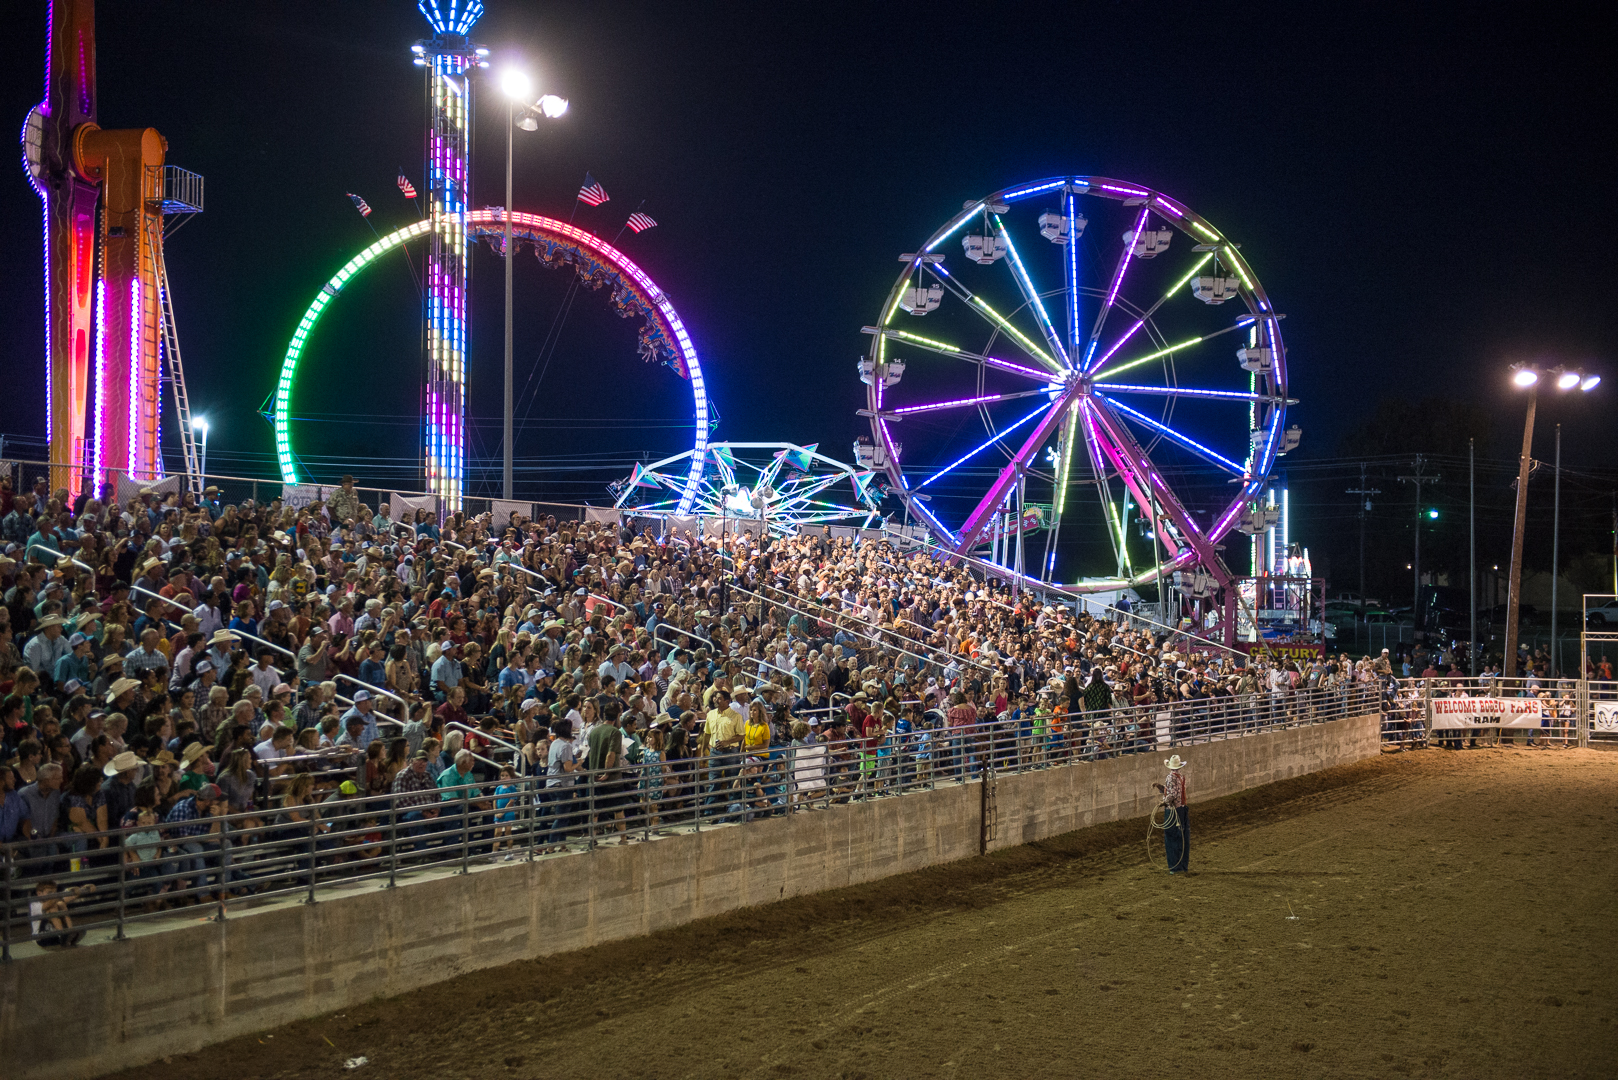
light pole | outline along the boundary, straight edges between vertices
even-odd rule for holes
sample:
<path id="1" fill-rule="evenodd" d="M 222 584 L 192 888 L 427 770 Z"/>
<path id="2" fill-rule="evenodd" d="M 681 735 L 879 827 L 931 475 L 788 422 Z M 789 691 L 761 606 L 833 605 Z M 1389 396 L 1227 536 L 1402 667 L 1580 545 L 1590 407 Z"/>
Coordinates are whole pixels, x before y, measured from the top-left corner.
<path id="1" fill-rule="evenodd" d="M 1539 388 L 1543 375 L 1553 376 L 1556 389 L 1565 392 L 1575 389 L 1588 393 L 1602 381 L 1600 375 L 1586 375 L 1580 371 L 1556 367 L 1543 371 L 1533 364 L 1515 364 L 1512 369 L 1512 384 L 1529 392 L 1517 485 L 1512 553 L 1509 574 L 1506 624 L 1502 675 L 1508 678 L 1516 676 L 1521 577 L 1526 520 L 1528 479 L 1530 470 L 1533 431 Z"/>
<path id="2" fill-rule="evenodd" d="M 198 468 L 202 478 L 206 476 L 206 457 L 207 439 L 210 425 L 207 419 L 201 416 L 192 418 L 191 425 L 194 430 L 200 433 L 201 437 L 198 460 Z"/>
<path id="3" fill-rule="evenodd" d="M 513 313 L 514 275 L 512 214 L 514 130 L 519 127 L 530 132 L 539 126 L 532 114 L 537 111 L 548 118 L 557 119 L 567 111 L 568 101 L 554 95 L 545 95 L 535 104 L 530 102 L 532 83 L 527 74 L 517 69 L 507 69 L 501 74 L 500 87 L 507 99 L 508 113 L 505 180 L 506 194 L 503 212 L 505 273 L 504 319 L 504 372 L 502 499 L 513 499 L 514 441 Z"/>

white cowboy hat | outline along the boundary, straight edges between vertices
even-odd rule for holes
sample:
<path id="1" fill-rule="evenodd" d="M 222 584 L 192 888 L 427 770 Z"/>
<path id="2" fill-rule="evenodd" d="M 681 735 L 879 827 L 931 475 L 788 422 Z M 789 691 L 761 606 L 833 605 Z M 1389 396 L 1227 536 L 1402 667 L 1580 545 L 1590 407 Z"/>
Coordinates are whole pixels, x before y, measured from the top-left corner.
<path id="1" fill-rule="evenodd" d="M 1168 769 L 1172 771 L 1176 771 L 1186 766 L 1188 763 L 1177 754 L 1170 757 L 1165 763 Z"/>

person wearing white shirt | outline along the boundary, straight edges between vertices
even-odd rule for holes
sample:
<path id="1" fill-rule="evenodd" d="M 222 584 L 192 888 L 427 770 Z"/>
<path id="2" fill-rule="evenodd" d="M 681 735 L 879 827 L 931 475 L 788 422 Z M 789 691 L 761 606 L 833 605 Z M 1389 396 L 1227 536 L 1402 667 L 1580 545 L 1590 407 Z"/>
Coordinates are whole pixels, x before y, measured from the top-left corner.
<path id="1" fill-rule="evenodd" d="M 264 694 L 265 700 L 269 700 L 275 688 L 283 682 L 282 674 L 271 665 L 275 654 L 270 650 L 266 649 L 261 651 L 258 664 L 251 669 L 251 679 L 253 684 L 259 686 Z"/>

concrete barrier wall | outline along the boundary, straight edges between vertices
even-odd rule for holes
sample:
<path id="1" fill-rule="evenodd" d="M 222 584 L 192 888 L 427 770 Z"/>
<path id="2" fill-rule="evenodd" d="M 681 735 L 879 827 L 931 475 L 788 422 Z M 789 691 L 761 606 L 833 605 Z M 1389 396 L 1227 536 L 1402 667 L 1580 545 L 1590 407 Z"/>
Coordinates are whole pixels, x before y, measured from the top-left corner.
<path id="1" fill-rule="evenodd" d="M 511 864 L 389 888 L 370 887 L 311 905 L 292 903 L 116 942 L 18 959 L 0 971 L 0 1076 L 20 1080 L 87 1077 L 441 981 L 458 974 L 638 935 L 746 907 L 869 881 L 979 854 L 983 841 L 982 786 L 974 783 L 590 852 L 586 855 Z M 1001 777 L 995 791 L 996 818 L 992 850 L 1149 812 L 1164 755 L 1151 753 Z M 1380 721 L 1373 715 L 1190 748 L 1189 785 L 1194 802 L 1377 754 Z"/>

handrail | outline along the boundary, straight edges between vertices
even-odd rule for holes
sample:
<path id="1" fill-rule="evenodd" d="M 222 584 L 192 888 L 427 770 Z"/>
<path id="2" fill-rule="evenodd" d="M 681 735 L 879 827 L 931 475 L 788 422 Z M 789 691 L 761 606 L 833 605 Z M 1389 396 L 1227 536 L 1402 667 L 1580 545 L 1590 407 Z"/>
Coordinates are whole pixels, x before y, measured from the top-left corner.
<path id="1" fill-rule="evenodd" d="M 223 627 L 228 633 L 257 642 L 296 661 L 296 654 L 276 644 L 251 633 L 238 629 Z M 170 598 L 138 586 L 130 585 L 132 590 L 166 602 L 188 614 L 193 613 L 191 609 Z"/>
<path id="2" fill-rule="evenodd" d="M 877 638 L 867 633 L 856 632 L 860 636 L 883 648 L 888 648 L 921 659 L 926 663 L 939 664 L 938 659 L 913 652 Z M 749 595 L 757 596 L 761 599 L 818 619 L 821 617 L 792 604 L 731 584 L 731 588 Z M 962 658 L 967 663 L 991 672 L 993 669 L 970 659 Z M 852 621 L 864 625 L 865 621 L 849 616 Z M 946 666 L 939 663 L 940 667 Z"/>
<path id="3" fill-rule="evenodd" d="M 845 619 L 861 625 L 874 627 L 878 631 L 896 636 L 907 643 L 924 644 L 919 642 L 913 642 L 897 631 L 888 629 L 881 624 L 862 619 L 857 616 L 816 600 L 799 597 L 780 586 L 767 585 L 763 587 L 793 596 L 802 602 L 832 613 L 831 620 L 835 626 L 836 620 Z M 890 647 L 918 658 L 927 659 L 919 654 L 903 649 L 870 635 L 861 635 L 874 642 L 885 647 Z M 987 671 L 994 672 L 993 666 L 985 665 L 965 657 L 959 657 L 962 661 Z M 808 611 L 801 612 L 817 619 L 827 620 L 827 615 L 816 615 Z M 781 601 L 772 601 L 788 607 L 793 606 Z M 953 654 L 940 651 L 941 655 L 953 657 Z M 905 621 L 911 621 L 913 625 L 923 625 L 915 623 L 911 620 Z"/>
<path id="4" fill-rule="evenodd" d="M 1107 610 L 1083 593 L 1034 579 L 1029 579 L 1027 575 L 1013 575 L 1021 578 L 1026 591 L 1050 592 L 1084 604 L 1090 604 L 1102 610 Z M 1208 638 L 1182 630 L 1143 616 L 1136 616 L 1130 611 L 1130 617 L 1160 628 L 1171 635 L 1180 634 L 1245 659 L 1246 654 Z M 999 572 L 992 575 L 997 577 L 1006 572 L 1005 568 L 970 555 L 951 551 L 947 557 L 965 561 L 977 565 L 986 575 L 990 574 L 990 568 Z"/>
<path id="5" fill-rule="evenodd" d="M 379 693 L 398 701 L 408 709 L 411 703 L 405 698 L 393 692 L 344 673 L 335 674 L 335 679 L 341 679 L 355 684 L 375 693 Z"/>

